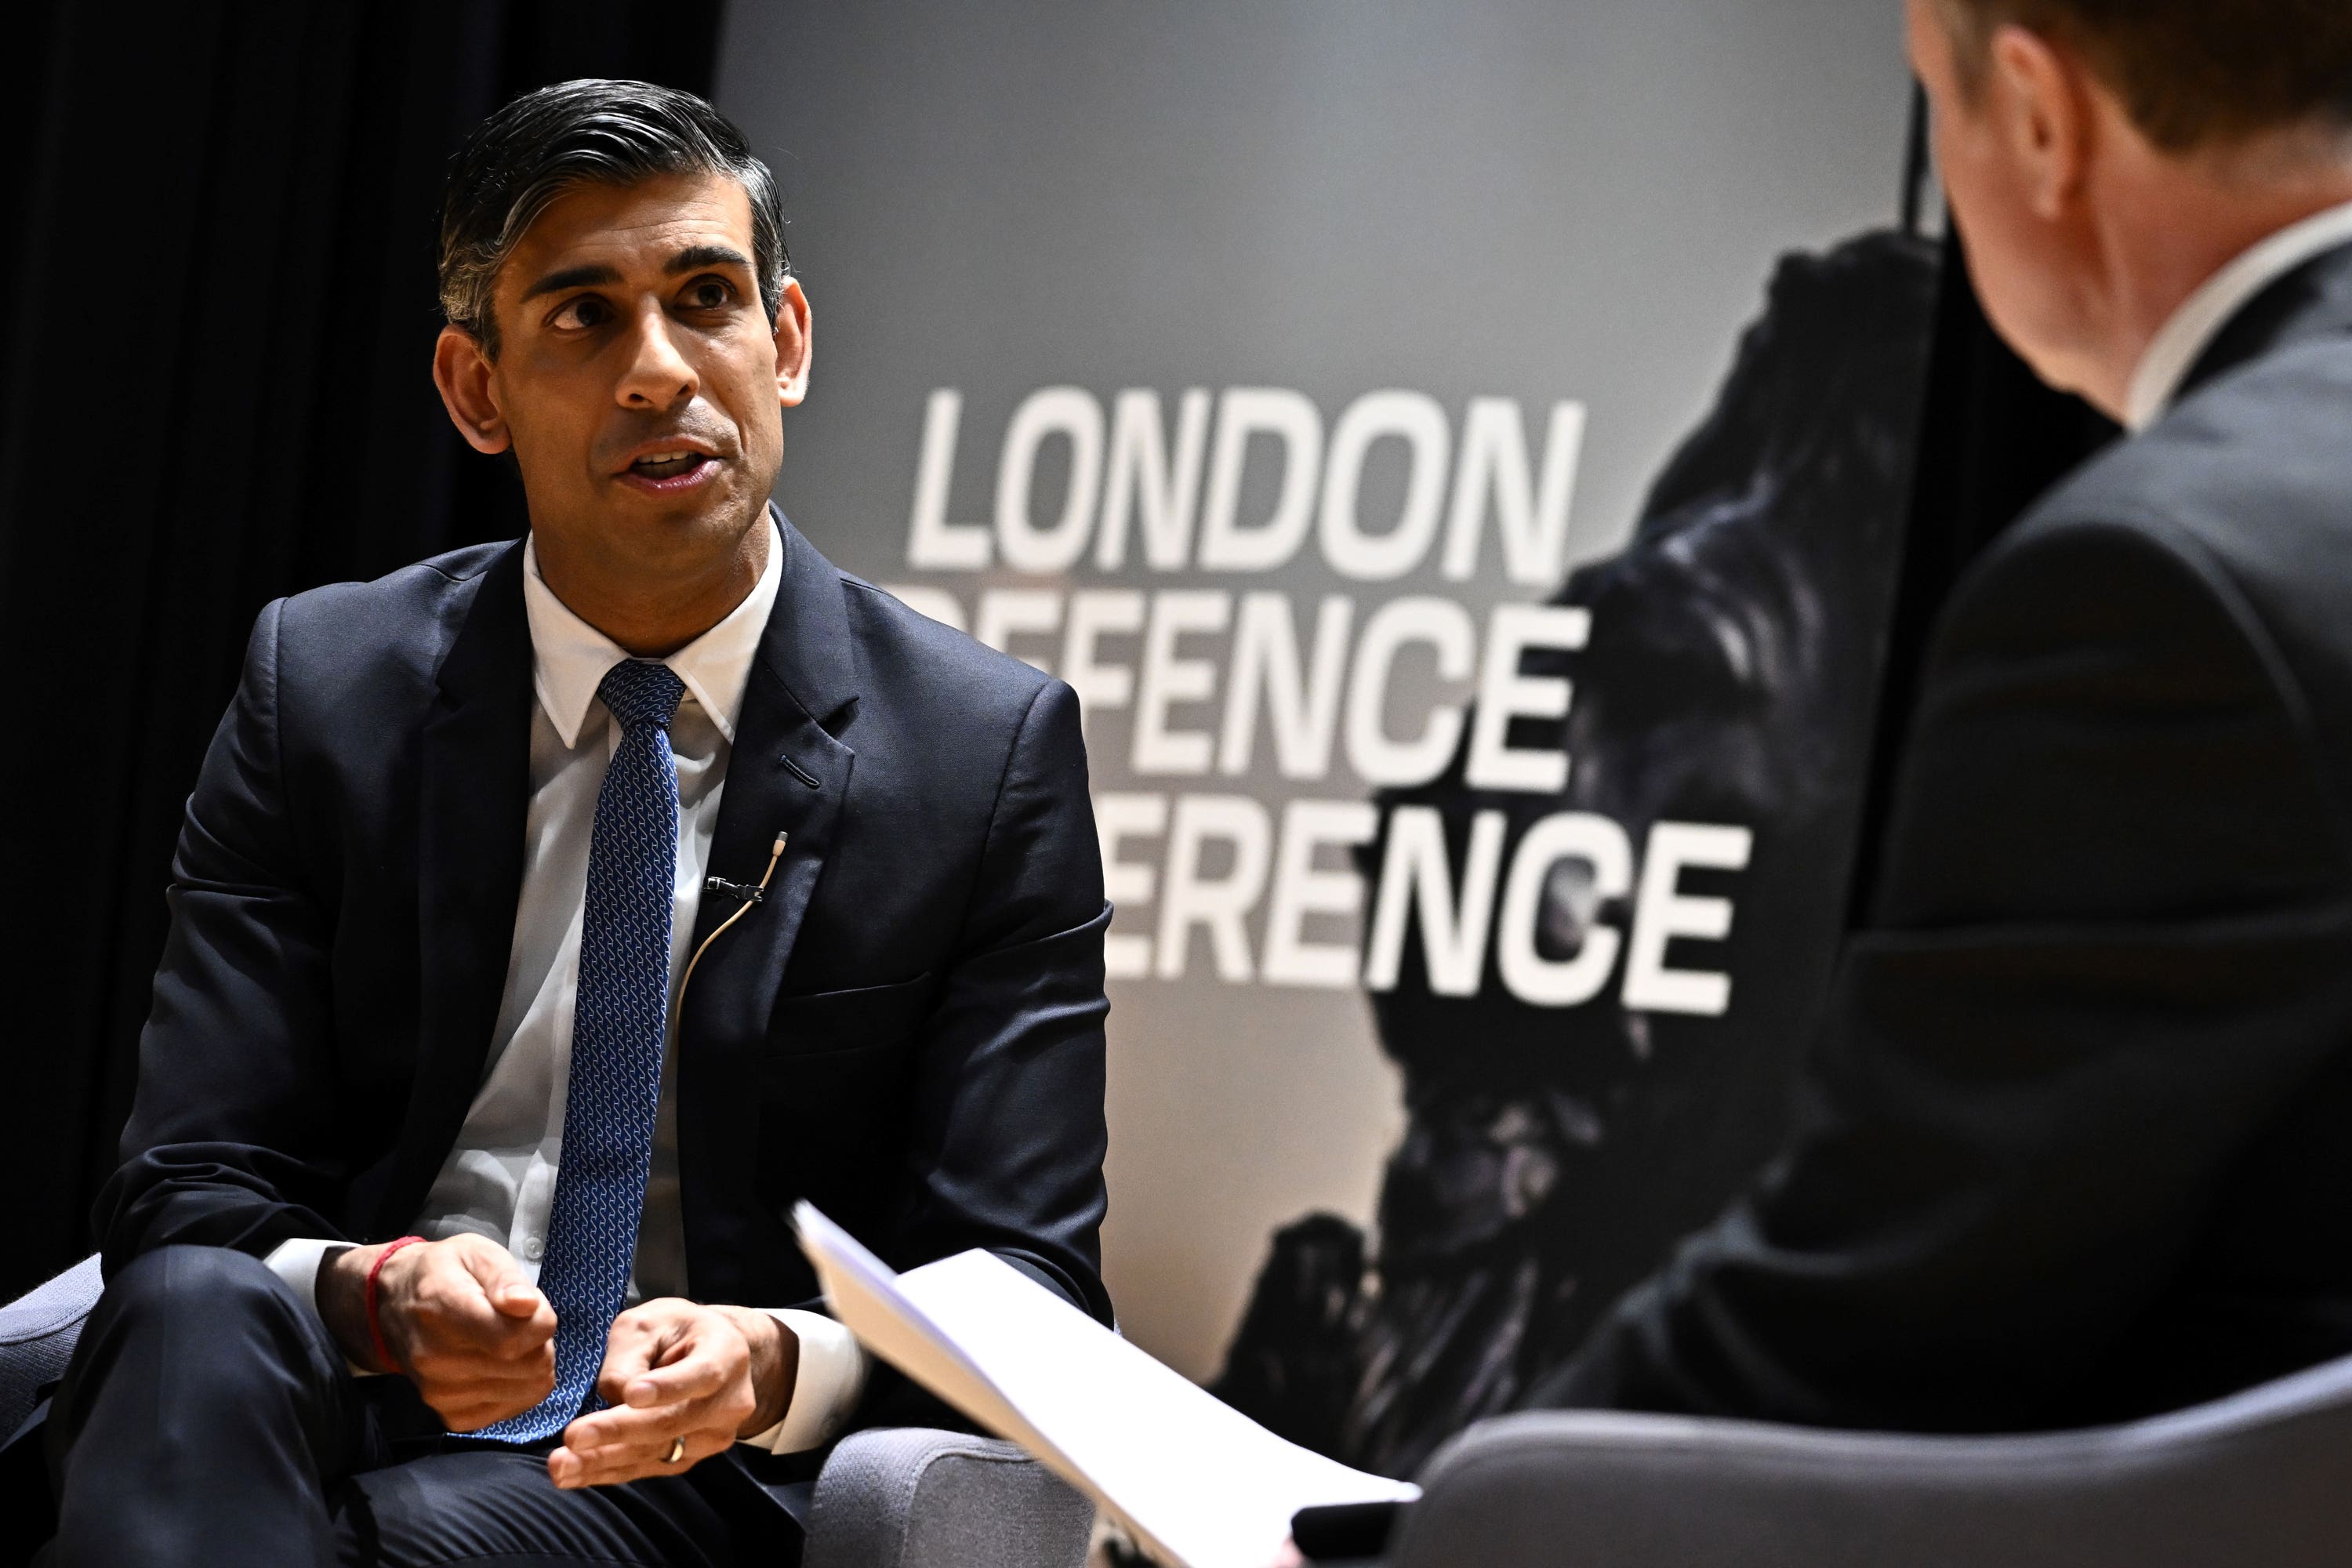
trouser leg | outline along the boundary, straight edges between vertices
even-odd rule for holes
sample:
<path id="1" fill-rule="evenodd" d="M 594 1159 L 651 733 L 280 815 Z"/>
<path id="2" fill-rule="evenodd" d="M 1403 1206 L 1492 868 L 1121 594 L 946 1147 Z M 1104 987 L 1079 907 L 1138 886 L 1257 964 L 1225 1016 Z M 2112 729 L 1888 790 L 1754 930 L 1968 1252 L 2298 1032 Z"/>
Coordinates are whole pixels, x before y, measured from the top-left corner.
<path id="1" fill-rule="evenodd" d="M 772 1523 L 727 1518 L 688 1474 L 574 1490 L 558 1489 L 548 1477 L 543 1445 L 521 1451 L 473 1448 L 428 1454 L 353 1475 L 332 1493 L 343 1568 L 791 1568 L 797 1539 L 780 1516 Z"/>
<path id="2" fill-rule="evenodd" d="M 52 1463 L 59 1491 L 56 1568 L 257 1564 L 329 1568 L 338 1552 L 326 1492 L 359 1465 L 366 1429 L 340 1353 L 318 1319 L 257 1258 L 227 1248 L 173 1246 L 140 1257 L 113 1278 L 88 1322 L 48 1420 Z"/>

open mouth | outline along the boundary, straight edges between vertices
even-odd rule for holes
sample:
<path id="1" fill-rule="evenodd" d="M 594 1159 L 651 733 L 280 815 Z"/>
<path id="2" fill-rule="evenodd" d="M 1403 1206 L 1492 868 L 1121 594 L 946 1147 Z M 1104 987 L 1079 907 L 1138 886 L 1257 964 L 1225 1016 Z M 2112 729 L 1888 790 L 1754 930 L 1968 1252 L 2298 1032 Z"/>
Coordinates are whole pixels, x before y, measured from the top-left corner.
<path id="1" fill-rule="evenodd" d="M 673 452 L 653 453 L 638 458 L 627 468 L 629 473 L 657 483 L 671 481 L 693 475 L 716 460 L 707 455 L 688 450 L 679 450 Z"/>

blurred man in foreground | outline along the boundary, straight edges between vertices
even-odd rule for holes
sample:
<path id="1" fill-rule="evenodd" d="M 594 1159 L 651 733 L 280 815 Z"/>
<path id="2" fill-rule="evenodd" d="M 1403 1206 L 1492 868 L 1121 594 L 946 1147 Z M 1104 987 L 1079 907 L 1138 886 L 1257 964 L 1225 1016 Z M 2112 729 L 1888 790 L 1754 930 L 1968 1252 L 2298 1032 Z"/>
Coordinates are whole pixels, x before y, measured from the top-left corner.
<path id="1" fill-rule="evenodd" d="M 1934 104 L 1936 147 L 1976 286 L 1996 327 L 2051 384 L 2083 395 L 2133 433 L 2056 488 L 1976 563 L 1946 606 L 1932 642 L 1864 923 L 1849 940 L 1791 1146 L 1729 1212 L 1630 1295 L 1528 1403 L 1687 1412 L 1859 1427 L 1956 1432 L 2102 1424 L 2210 1398 L 2352 1351 L 2352 9 L 2338 0 L 1910 0 L 1911 53 Z"/>

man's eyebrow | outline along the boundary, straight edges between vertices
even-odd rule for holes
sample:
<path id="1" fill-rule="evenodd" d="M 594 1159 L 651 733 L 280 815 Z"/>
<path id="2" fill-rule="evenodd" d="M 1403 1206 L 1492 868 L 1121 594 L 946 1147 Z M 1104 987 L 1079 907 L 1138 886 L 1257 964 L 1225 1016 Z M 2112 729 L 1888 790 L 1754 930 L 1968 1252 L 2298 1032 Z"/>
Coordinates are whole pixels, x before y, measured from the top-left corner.
<path id="1" fill-rule="evenodd" d="M 620 281 L 620 274 L 609 265 L 588 264 L 565 268 L 545 275 L 525 290 L 518 303 L 524 302 L 541 295 L 581 287 L 614 284 Z"/>
<path id="2" fill-rule="evenodd" d="M 671 276 L 710 268 L 734 266 L 750 271 L 751 263 L 739 251 L 724 245 L 706 244 L 687 247 L 674 256 L 665 268 L 666 274 Z"/>
<path id="3" fill-rule="evenodd" d="M 615 284 L 623 280 L 619 272 L 610 265 L 587 264 L 557 270 L 540 279 L 523 292 L 519 302 L 525 302 L 542 295 L 582 287 Z M 673 276 L 710 268 L 733 266 L 751 270 L 751 261 L 733 247 L 708 244 L 690 247 L 677 253 L 665 267 L 666 275 Z"/>

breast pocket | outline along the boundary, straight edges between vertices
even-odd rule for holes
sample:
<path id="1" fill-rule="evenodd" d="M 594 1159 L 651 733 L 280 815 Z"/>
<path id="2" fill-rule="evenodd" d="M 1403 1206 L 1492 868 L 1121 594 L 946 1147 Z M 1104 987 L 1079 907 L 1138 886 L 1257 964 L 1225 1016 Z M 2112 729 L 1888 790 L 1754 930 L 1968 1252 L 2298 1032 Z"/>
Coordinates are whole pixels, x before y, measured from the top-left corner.
<path id="1" fill-rule="evenodd" d="M 901 1050 L 912 1038 L 935 1002 L 940 984 L 935 974 L 929 972 L 909 980 L 890 984 L 777 996 L 767 1036 L 772 1052 L 793 1058 L 830 1053 Z"/>

